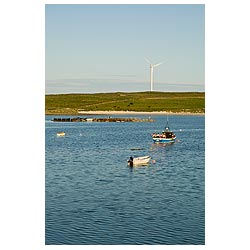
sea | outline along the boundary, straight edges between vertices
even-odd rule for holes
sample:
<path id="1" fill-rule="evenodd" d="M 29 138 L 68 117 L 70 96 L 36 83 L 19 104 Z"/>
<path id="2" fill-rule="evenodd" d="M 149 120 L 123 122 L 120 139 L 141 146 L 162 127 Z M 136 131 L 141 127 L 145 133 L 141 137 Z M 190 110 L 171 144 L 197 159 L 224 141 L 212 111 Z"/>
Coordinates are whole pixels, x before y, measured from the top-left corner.
<path id="1" fill-rule="evenodd" d="M 205 245 L 205 115 L 186 115 L 158 116 L 150 116 L 155 122 L 53 122 L 52 119 L 60 116 L 45 116 L 45 245 L 191 245 Z M 177 138 L 174 144 L 154 144 L 150 135 L 154 132 L 160 132 L 165 128 L 167 121 Z M 129 167 L 126 163 L 130 156 L 136 157 L 147 155 L 151 156 L 151 161 L 147 166 Z M 56 133 L 63 131 L 67 134 L 63 137 L 58 137 Z M 139 118 L 148 118 L 148 116 L 135 115 Z M 93 117 L 108 117 L 103 115 Z M 111 116 L 115 117 L 129 117 L 127 116 Z"/>

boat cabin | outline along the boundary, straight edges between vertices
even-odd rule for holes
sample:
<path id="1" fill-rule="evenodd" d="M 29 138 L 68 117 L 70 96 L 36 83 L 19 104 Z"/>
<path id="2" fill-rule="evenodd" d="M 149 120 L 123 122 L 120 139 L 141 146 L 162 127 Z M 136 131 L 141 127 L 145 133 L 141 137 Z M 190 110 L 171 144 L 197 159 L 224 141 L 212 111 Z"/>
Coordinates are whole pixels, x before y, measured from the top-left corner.
<path id="1" fill-rule="evenodd" d="M 162 131 L 162 136 L 165 138 L 174 138 L 175 136 L 176 135 L 172 132 L 168 132 L 164 131 L 163 133 Z"/>
<path id="2" fill-rule="evenodd" d="M 173 132 L 169 131 L 163 131 L 161 134 L 157 133 L 152 134 L 152 137 L 155 138 L 175 138 L 175 134 Z"/>

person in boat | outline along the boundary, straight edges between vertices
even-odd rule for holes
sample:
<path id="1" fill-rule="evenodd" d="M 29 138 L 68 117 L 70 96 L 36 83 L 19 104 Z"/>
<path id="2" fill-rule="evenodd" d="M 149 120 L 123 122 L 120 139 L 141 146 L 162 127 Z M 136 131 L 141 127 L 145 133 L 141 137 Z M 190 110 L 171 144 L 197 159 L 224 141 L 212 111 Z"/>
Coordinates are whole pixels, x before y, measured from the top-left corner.
<path id="1" fill-rule="evenodd" d="M 130 167 L 134 166 L 133 165 L 133 158 L 132 155 L 128 161 Z"/>
<path id="2" fill-rule="evenodd" d="M 165 127 L 165 131 L 170 131 L 169 128 L 170 127 Z"/>

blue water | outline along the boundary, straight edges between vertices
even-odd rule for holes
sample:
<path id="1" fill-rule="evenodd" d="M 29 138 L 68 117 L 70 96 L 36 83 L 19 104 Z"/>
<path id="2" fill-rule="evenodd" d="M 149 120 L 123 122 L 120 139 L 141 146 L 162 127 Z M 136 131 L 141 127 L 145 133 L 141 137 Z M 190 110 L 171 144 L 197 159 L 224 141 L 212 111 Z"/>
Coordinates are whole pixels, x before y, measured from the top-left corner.
<path id="1" fill-rule="evenodd" d="M 193 244 L 197 245 L 205 244 L 205 116 L 169 116 L 170 125 L 177 137 L 177 142 L 171 145 L 153 144 L 150 135 L 153 132 L 161 131 L 166 124 L 166 116 L 152 116 L 156 121 L 152 123 L 57 123 L 50 120 L 54 117 L 46 116 L 45 126 L 46 130 L 46 233 L 46 244 L 87 245 L 102 244 L 106 245 L 137 244 Z M 150 155 L 155 162 L 143 167 L 131 168 L 127 166 L 127 159 L 131 156 L 138 156 Z M 60 131 L 66 132 L 66 137 L 57 137 L 56 133 Z M 142 148 L 133 152 L 131 148 Z"/>

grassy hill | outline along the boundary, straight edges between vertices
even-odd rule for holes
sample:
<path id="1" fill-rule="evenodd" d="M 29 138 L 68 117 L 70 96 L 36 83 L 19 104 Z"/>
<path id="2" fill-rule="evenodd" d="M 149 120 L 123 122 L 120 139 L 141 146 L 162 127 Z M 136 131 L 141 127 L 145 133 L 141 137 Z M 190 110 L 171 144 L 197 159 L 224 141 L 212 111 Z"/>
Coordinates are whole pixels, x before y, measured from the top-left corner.
<path id="1" fill-rule="evenodd" d="M 205 113 L 205 92 L 134 92 L 130 93 L 120 92 L 115 93 L 108 93 L 86 94 L 69 94 L 47 95 L 45 97 L 45 114 L 78 114 L 78 111 L 142 111 L 147 112 L 158 111 L 204 113 Z"/>

